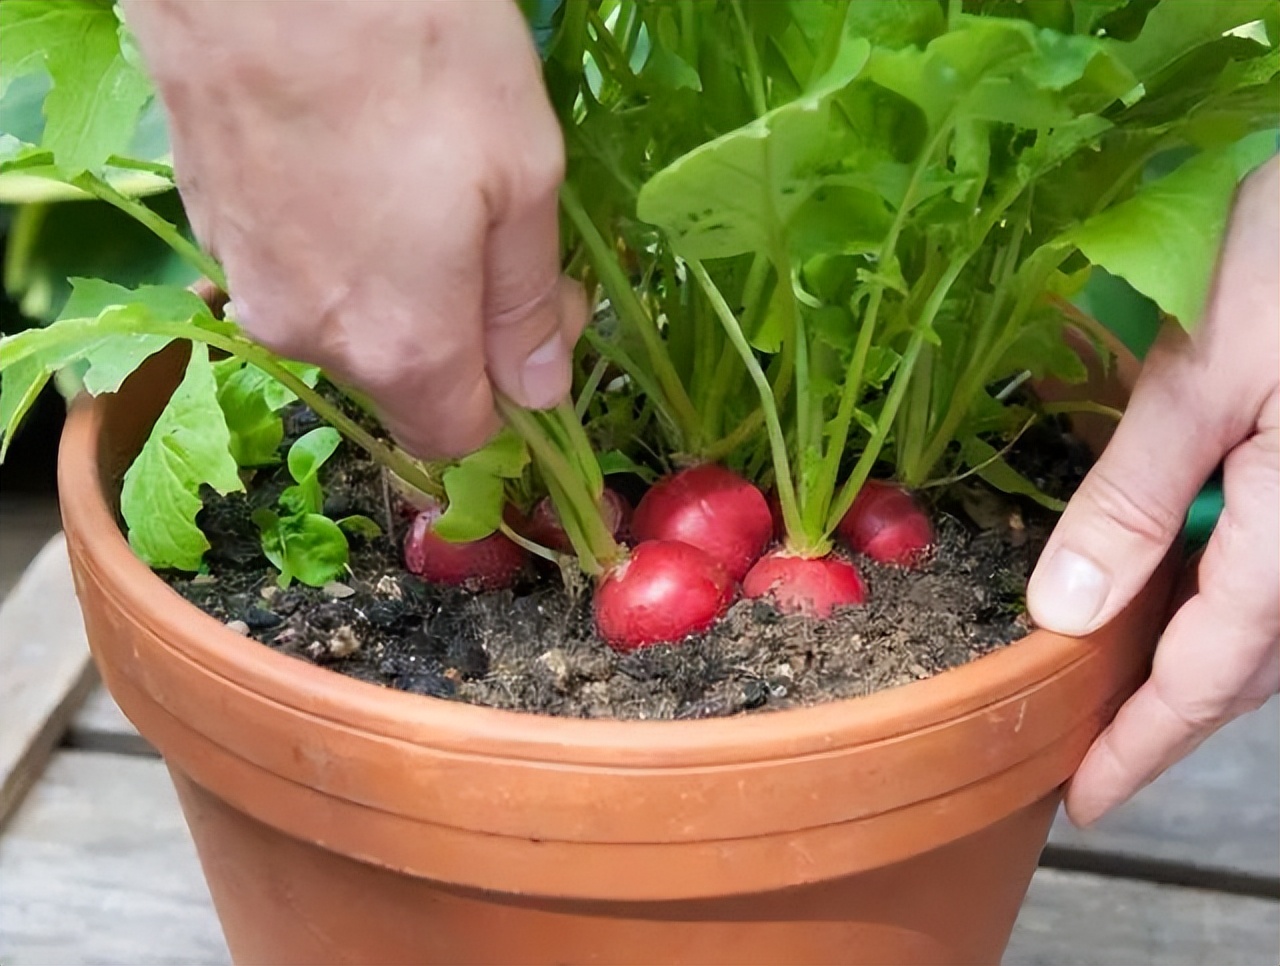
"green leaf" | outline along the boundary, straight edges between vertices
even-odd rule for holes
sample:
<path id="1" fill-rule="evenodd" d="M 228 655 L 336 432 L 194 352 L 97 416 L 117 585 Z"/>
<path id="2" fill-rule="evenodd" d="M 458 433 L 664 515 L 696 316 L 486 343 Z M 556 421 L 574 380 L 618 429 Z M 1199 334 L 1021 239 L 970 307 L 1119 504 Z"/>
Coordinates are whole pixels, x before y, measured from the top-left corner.
<path id="1" fill-rule="evenodd" d="M 288 456 L 288 466 L 291 476 L 299 483 L 315 478 L 323 464 L 331 457 L 341 443 L 341 434 L 333 427 L 318 427 L 303 435 L 291 446 Z"/>
<path id="2" fill-rule="evenodd" d="M 112 3 L 107 0 L 6 0 L 0 6 L 0 93 L 13 78 L 45 67 L 54 83 L 43 105 L 46 119 L 42 145 L 52 150 L 56 164 L 68 176 L 87 169 L 98 169 L 111 155 L 125 151 L 132 137 L 140 112 L 153 93 L 147 77 L 128 61 L 121 49 L 119 23 Z"/>
<path id="3" fill-rule="evenodd" d="M 1067 503 L 1045 493 L 1006 462 L 991 445 L 976 437 L 970 437 L 962 441 L 962 453 L 965 463 L 974 470 L 975 474 L 995 488 L 1005 493 L 1026 496 L 1048 509 L 1059 512 L 1065 509 Z"/>
<path id="4" fill-rule="evenodd" d="M 323 492 L 318 478 L 319 470 L 337 449 L 341 442 L 341 437 L 337 430 L 330 427 L 317 427 L 296 440 L 290 448 L 287 459 L 288 470 L 298 486 L 289 488 L 281 495 L 280 502 L 294 512 L 321 513 L 324 501 Z"/>
<path id="5" fill-rule="evenodd" d="M 792 220 L 823 182 L 818 163 L 834 155 L 830 121 L 830 98 L 856 77 L 869 56 L 870 46 L 864 39 L 849 39 L 835 67 L 813 91 L 736 130 L 692 150 L 653 176 L 642 188 L 636 205 L 639 218 L 663 229 L 677 251 L 690 258 L 719 258 L 755 251 L 776 251 Z"/>
<path id="6" fill-rule="evenodd" d="M 367 516 L 357 514 L 347 516 L 337 520 L 337 524 L 346 534 L 360 537 L 364 539 L 372 539 L 381 535 L 383 531 L 379 524 Z"/>
<path id="7" fill-rule="evenodd" d="M 267 558 L 280 571 L 279 584 L 286 588 L 294 578 L 309 586 L 321 586 L 341 576 L 345 571 L 349 554 L 347 539 L 340 527 L 328 518 L 316 513 L 297 514 L 281 517 L 268 509 L 260 508 L 253 513 L 253 520 L 260 530 L 263 551 Z"/>
<path id="8" fill-rule="evenodd" d="M 499 528 L 506 502 L 505 480 L 519 478 L 529 464 L 530 456 L 523 440 L 509 429 L 505 428 L 484 447 L 459 461 L 444 472 L 442 478 L 447 498 L 447 508 L 435 526 L 435 531 L 444 539 L 455 542 L 465 542 L 484 538 Z"/>
<path id="9" fill-rule="evenodd" d="M 1188 328 L 1198 323 L 1205 305 L 1239 179 L 1275 153 L 1276 139 L 1273 132 L 1259 132 L 1231 147 L 1198 155 L 1161 179 L 1146 184 L 1129 199 L 1094 216 L 1066 237 L 1093 262 L 1122 277 Z"/>
<path id="10" fill-rule="evenodd" d="M 231 364 L 219 371 L 218 400 L 231 434 L 231 451 L 239 466 L 250 467 L 269 465 L 278 462 L 278 450 L 284 435 L 283 421 L 267 400 L 264 390 L 267 384 L 274 384 L 274 380 L 261 370 L 238 359 L 223 360 Z"/>
<path id="11" fill-rule="evenodd" d="M 529 452 L 520 437 L 508 428 L 504 428 L 482 448 L 464 458 L 460 463 L 481 469 L 503 478 L 514 479 L 520 477 L 530 462 Z"/>
<path id="12" fill-rule="evenodd" d="M 185 375 L 154 426 L 146 443 L 125 475 L 121 495 L 121 511 L 128 526 L 130 545 L 138 556 L 152 567 L 197 571 L 209 543 L 194 521 L 202 505 L 198 490 L 205 484 L 223 494 L 244 490 L 229 449 L 229 434 L 216 398 L 216 385 L 205 345 L 193 344 Z"/>
<path id="13" fill-rule="evenodd" d="M 1139 36 L 1132 43 L 1112 42 L 1115 56 L 1128 66 L 1138 80 L 1146 82 L 1162 70 L 1198 47 L 1218 40 L 1229 30 L 1262 18 L 1274 8 L 1274 0 L 1213 0 L 1209 2 L 1187 2 L 1183 0 L 1162 0 L 1150 12 Z"/>
<path id="14" fill-rule="evenodd" d="M 448 501 L 447 509 L 437 522 L 433 531 L 443 539 L 453 542 L 468 542 L 484 538 L 497 530 L 501 523 L 505 502 L 505 486 L 502 478 L 476 464 L 468 464 L 465 460 L 443 472 L 443 481 Z"/>
<path id="15" fill-rule="evenodd" d="M 619 450 L 613 449 L 598 455 L 597 459 L 602 476 L 622 474 L 633 474 L 650 483 L 654 482 L 657 477 L 653 470 L 638 463 L 628 455 Z"/>
<path id="16" fill-rule="evenodd" d="M 117 309 L 129 312 L 138 317 L 180 323 L 190 323 L 202 316 L 212 317 L 205 303 L 191 291 L 174 286 L 144 286 L 133 290 L 98 279 L 71 278 L 72 292 L 60 315 L 60 319 L 92 318 Z M 85 389 L 93 395 L 117 391 L 127 377 L 147 358 L 167 345 L 173 337 L 118 331 L 105 336 L 96 345 L 79 355 L 90 363 L 84 379 Z"/>
<path id="17" fill-rule="evenodd" d="M 36 401 L 51 375 L 50 370 L 37 359 L 28 357 L 0 373 L 0 463 L 4 460 L 15 433 L 27 413 Z"/>
<path id="18" fill-rule="evenodd" d="M 218 363 L 219 400 L 232 435 L 232 451 L 241 467 L 269 465 L 278 462 L 278 450 L 284 435 L 284 425 L 278 411 L 297 399 L 293 392 L 257 366 L 232 358 Z M 317 367 L 282 360 L 281 365 L 311 387 L 317 383 L 320 373 Z"/>

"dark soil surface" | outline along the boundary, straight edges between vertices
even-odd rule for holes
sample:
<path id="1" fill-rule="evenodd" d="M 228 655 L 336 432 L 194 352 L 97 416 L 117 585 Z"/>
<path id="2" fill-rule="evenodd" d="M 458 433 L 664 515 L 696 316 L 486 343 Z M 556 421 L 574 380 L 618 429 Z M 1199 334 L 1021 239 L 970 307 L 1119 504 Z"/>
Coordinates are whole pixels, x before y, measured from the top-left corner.
<path id="1" fill-rule="evenodd" d="M 269 647 L 364 681 L 412 692 L 494 707 L 573 717 L 697 718 L 814 704 L 889 688 L 963 664 L 1027 634 L 1022 589 L 1053 522 L 1053 514 L 977 484 L 961 484 L 933 509 L 939 536 L 937 551 L 921 569 L 909 572 L 857 560 L 869 590 L 868 603 L 825 620 L 781 616 L 768 604 L 742 600 L 703 638 L 621 655 L 610 650 L 594 635 L 588 595 L 568 592 L 558 572 L 534 569 L 514 590 L 477 594 L 427 585 L 403 570 L 395 539 L 353 540 L 349 578 L 324 589 L 276 586 L 276 574 L 262 555 L 250 515 L 255 506 L 272 505 L 284 482 L 278 474 L 259 475 L 246 494 L 208 498 L 200 523 L 213 542 L 205 575 L 169 574 L 168 581 L 186 599 Z M 1050 492 L 1066 497 L 1086 466 L 1082 448 L 1056 430 L 1028 433 L 1014 455 L 1020 469 Z M 389 513 L 378 471 L 345 445 L 324 480 L 329 514 L 363 513 L 385 523 Z"/>

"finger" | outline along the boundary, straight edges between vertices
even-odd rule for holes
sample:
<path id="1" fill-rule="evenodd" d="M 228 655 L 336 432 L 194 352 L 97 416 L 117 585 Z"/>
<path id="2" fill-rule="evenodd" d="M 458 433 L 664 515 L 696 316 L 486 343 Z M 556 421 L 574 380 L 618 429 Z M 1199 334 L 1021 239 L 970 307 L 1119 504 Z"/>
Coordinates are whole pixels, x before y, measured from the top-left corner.
<path id="1" fill-rule="evenodd" d="M 1088 825 L 1137 792 L 1232 718 L 1259 706 L 1280 689 L 1280 562 L 1273 543 L 1280 520 L 1279 466 L 1274 439 L 1260 434 L 1234 452 L 1227 462 L 1227 506 L 1200 562 L 1200 590 L 1176 613 L 1159 644 L 1150 680 L 1128 701 L 1089 752 L 1067 791 L 1067 812 L 1076 824 Z"/>
<path id="2" fill-rule="evenodd" d="M 558 134 L 544 136 L 541 150 L 548 156 L 540 162 L 526 160 L 509 178 L 498 220 L 493 223 L 486 243 L 484 308 L 485 346 L 489 376 L 499 390 L 523 406 L 536 409 L 552 408 L 566 396 L 570 388 L 575 319 L 564 315 L 575 311 L 569 291 L 562 285 L 560 272 L 557 197 L 563 170 L 563 157 Z"/>
<path id="3" fill-rule="evenodd" d="M 345 376 L 371 396 L 387 429 L 404 448 L 423 458 L 458 457 L 478 449 L 499 428 L 484 358 L 481 266 L 485 232 L 484 202 L 478 193 L 460 192 L 431 209 L 431 217 L 412 229 L 433 240 L 430 259 L 421 258 L 424 245 L 401 241 L 400 232 L 382 232 L 397 242 L 364 259 L 379 265 L 379 271 L 359 274 L 354 266 L 345 275 L 355 279 L 341 303 L 320 320 L 316 352 L 342 361 Z M 386 199 L 373 224 L 398 224 L 393 207 L 410 203 L 410 194 Z"/>
<path id="4" fill-rule="evenodd" d="M 1047 544 L 1028 586 L 1028 609 L 1039 625 L 1064 634 L 1087 634 L 1114 617 L 1145 584 L 1183 527 L 1187 508 L 1220 459 L 1241 438 L 1220 413 L 1232 403 L 1228 394 L 1206 392 L 1207 368 L 1197 364 L 1195 348 L 1181 330 L 1169 326 L 1154 346 L 1136 385 L 1128 409 L 1109 444 L 1072 499 Z"/>

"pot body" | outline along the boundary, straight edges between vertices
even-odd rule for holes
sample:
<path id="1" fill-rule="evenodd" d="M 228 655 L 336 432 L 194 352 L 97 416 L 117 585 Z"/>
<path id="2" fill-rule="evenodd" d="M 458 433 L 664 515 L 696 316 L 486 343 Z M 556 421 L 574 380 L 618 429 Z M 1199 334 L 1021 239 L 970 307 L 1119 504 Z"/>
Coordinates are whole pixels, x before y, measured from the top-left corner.
<path id="1" fill-rule="evenodd" d="M 172 774 L 233 956 L 238 963 L 998 963 L 1066 781 L 1099 731 L 1145 674 L 1172 581 L 1168 565 L 1127 612 L 1088 640 L 1039 632 L 967 666 L 877 695 L 810 708 L 711 721 L 639 722 L 564 720 L 479 708 L 381 689 L 289 658 L 235 634 L 184 601 L 133 557 L 114 520 L 119 480 L 177 380 L 180 358 L 161 355 L 119 392 L 78 408 L 68 423 L 59 467 L 64 523 L 89 640 L 108 688 L 137 729 L 162 752 Z"/>

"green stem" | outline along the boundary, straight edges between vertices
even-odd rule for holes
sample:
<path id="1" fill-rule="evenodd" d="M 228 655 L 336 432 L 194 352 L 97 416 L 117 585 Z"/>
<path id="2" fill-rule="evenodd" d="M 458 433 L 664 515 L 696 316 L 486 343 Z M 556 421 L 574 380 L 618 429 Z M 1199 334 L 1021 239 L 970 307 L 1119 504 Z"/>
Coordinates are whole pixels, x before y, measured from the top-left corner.
<path id="1" fill-rule="evenodd" d="M 755 115 L 760 116 L 767 112 L 767 101 L 761 68 L 754 40 L 742 9 L 741 0 L 732 0 L 732 8 L 740 31 Z"/>
<path id="2" fill-rule="evenodd" d="M 789 535 L 801 535 L 803 531 L 786 445 L 772 389 L 741 328 L 731 309 L 702 264 L 696 259 L 686 259 L 687 265 L 703 289 L 725 329 L 727 335 L 745 365 L 758 392 L 768 435 L 775 472 L 777 489 L 785 523 Z"/>
<path id="3" fill-rule="evenodd" d="M 932 329 L 934 320 L 947 294 L 972 255 L 972 252 L 953 262 L 938 283 L 924 307 L 894 377 L 890 390 L 885 399 L 875 430 L 832 506 L 826 521 L 826 533 L 830 534 L 848 511 L 879 456 L 907 389 L 927 335 Z"/>
<path id="4" fill-rule="evenodd" d="M 820 43 L 819 52 L 813 63 L 806 87 L 812 89 L 816 83 L 833 65 L 838 54 L 844 31 L 850 0 L 838 0 L 835 13 L 830 16 L 826 30 Z"/>
<path id="5" fill-rule="evenodd" d="M 155 175 L 171 182 L 175 182 L 175 173 L 171 165 L 158 162 L 153 162 L 117 155 L 111 155 L 106 162 L 108 166 L 124 170 L 130 170 L 148 173 Z"/>
<path id="6" fill-rule="evenodd" d="M 227 281 L 221 266 L 209 255 L 182 235 L 178 228 L 157 214 L 141 202 L 123 195 L 104 180 L 86 170 L 71 180 L 71 184 L 91 194 L 121 210 L 149 229 L 169 245 L 171 249 L 222 290 L 227 292 Z"/>
<path id="7" fill-rule="evenodd" d="M 876 328 L 884 291 L 884 283 L 874 282 L 842 390 L 828 445 L 820 469 L 814 493 L 829 494 L 834 492 L 855 411 L 861 394 L 866 365 Z M 943 124 L 917 160 L 900 204 L 875 264 L 881 272 L 895 258 L 898 240 L 924 174 L 936 152 L 943 143 L 952 126 L 950 120 Z"/>
<path id="8" fill-rule="evenodd" d="M 507 538 L 530 553 L 554 563 L 559 563 L 559 555 L 554 551 L 525 537 L 514 530 L 505 522 L 501 522 L 498 529 Z"/>
<path id="9" fill-rule="evenodd" d="M 706 448 L 701 455 L 706 462 L 720 462 L 729 456 L 740 446 L 755 436 L 764 420 L 764 414 L 762 408 L 757 408 L 744 418 L 734 430 Z"/>
<path id="10" fill-rule="evenodd" d="M 242 358 L 271 376 L 291 391 L 320 417 L 405 482 L 434 497 L 444 498 L 443 488 L 423 468 L 419 462 L 397 447 L 391 446 L 378 439 L 329 400 L 279 363 L 266 349 L 239 336 L 224 336 L 205 331 L 200 338 L 209 344 Z M 188 330 L 186 338 L 195 337 Z"/>
<path id="11" fill-rule="evenodd" d="M 666 410 L 671 421 L 682 435 L 683 448 L 689 449 L 697 442 L 699 421 L 696 411 L 680 380 L 656 326 L 640 303 L 611 250 L 586 211 L 572 186 L 566 183 L 561 189 L 561 204 L 581 235 L 593 267 L 621 320 L 635 332 L 644 344 L 656 382 L 662 391 L 662 396 L 655 400 Z"/>
<path id="12" fill-rule="evenodd" d="M 536 416 L 499 394 L 496 403 L 499 413 L 511 428 L 525 441 L 538 464 L 566 531 L 585 571 L 594 574 L 618 561 L 623 553 L 604 522 L 597 502 L 583 479 L 575 473 L 571 465 L 552 444 Z"/>
<path id="13" fill-rule="evenodd" d="M 973 363 L 967 368 L 950 400 L 951 405 L 921 458 L 922 472 L 926 475 L 942 456 L 972 406 L 972 401 L 989 379 L 993 370 L 1010 344 L 1010 335 L 1016 336 L 1022 321 L 1034 305 L 1048 277 L 1068 252 L 1044 246 L 1030 255 L 1010 284 L 1020 290 L 1020 294 L 994 342 L 990 347 L 980 346 Z"/>
<path id="14" fill-rule="evenodd" d="M 590 405 L 609 366 L 609 360 L 602 355 L 596 362 L 581 389 L 574 407 L 575 414 L 579 420 L 585 418 Z"/>
<path id="15" fill-rule="evenodd" d="M 741 372 L 738 368 L 738 356 L 734 353 L 722 352 L 717 363 L 703 415 L 704 438 L 713 439 L 717 437 L 722 423 L 725 401 Z M 744 287 L 743 304 L 741 323 L 744 332 L 755 331 L 760 306 L 771 265 L 768 259 L 758 251 L 753 258 Z M 720 443 L 709 447 L 708 452 L 719 449 Z M 706 431 L 714 425 L 716 431 Z"/>
<path id="16" fill-rule="evenodd" d="M 926 441 L 933 373 L 933 346 L 925 345 L 921 350 L 912 382 L 912 387 L 903 407 L 899 441 L 900 453 L 899 468 L 903 482 L 914 489 L 923 479 L 919 466 Z"/>
<path id="17" fill-rule="evenodd" d="M 598 460 L 581 422 L 569 400 L 564 400 L 555 409 L 555 417 L 560 423 L 570 448 L 570 454 L 581 478 L 594 498 L 598 502 L 602 495 L 604 483 Z"/>

